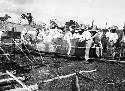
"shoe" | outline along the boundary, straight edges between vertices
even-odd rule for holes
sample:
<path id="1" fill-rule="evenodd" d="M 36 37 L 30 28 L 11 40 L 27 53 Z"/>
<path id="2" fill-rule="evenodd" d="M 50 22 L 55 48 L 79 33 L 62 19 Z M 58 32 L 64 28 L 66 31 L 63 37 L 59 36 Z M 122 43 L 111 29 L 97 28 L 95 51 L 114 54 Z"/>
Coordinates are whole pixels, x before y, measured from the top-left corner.
<path id="1" fill-rule="evenodd" d="M 88 62 L 89 58 L 87 58 L 86 60 L 85 58 L 85 63 L 89 63 L 89 60 Z"/>
<path id="2" fill-rule="evenodd" d="M 88 64 L 89 63 L 86 59 L 85 62 L 86 63 Z"/>

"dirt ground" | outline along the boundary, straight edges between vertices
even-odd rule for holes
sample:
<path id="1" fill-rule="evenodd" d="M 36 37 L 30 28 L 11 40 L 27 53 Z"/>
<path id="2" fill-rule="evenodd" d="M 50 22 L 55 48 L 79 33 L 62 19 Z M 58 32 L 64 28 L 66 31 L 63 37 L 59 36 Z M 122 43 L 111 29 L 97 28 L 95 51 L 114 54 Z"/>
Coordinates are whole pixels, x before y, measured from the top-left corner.
<path id="1" fill-rule="evenodd" d="M 89 63 L 85 63 L 83 59 L 71 58 L 56 56 L 58 55 L 53 54 L 41 53 L 42 57 L 41 57 L 38 55 L 34 55 L 34 57 L 33 58 L 33 54 L 37 54 L 33 52 L 31 56 L 27 52 L 27 57 L 22 53 L 17 53 L 19 54 L 9 56 L 9 57 L 11 60 L 12 61 L 8 61 L 5 56 L 0 56 L 0 71 L 5 72 L 5 70 L 7 70 L 11 71 L 16 70 L 16 76 L 25 76 L 26 78 L 27 79 L 23 82 L 27 85 L 33 85 L 38 84 L 39 88 L 39 91 L 76 91 L 78 90 L 74 90 L 75 84 L 75 76 L 73 76 L 63 79 L 57 79 L 50 82 L 45 83 L 44 81 L 48 79 L 50 79 L 59 76 L 71 74 L 75 72 L 84 71 L 88 71 L 96 69 L 97 71 L 89 73 L 85 73 L 79 74 L 78 75 L 80 90 L 81 91 L 125 91 L 125 81 L 124 83 L 125 77 L 125 64 L 111 62 L 99 60 L 91 60 L 91 62 Z M 20 87 L 20 85 L 16 84 L 15 83 L 15 87 Z M 2 90 L 3 90 L 2 86 L 1 89 Z"/>

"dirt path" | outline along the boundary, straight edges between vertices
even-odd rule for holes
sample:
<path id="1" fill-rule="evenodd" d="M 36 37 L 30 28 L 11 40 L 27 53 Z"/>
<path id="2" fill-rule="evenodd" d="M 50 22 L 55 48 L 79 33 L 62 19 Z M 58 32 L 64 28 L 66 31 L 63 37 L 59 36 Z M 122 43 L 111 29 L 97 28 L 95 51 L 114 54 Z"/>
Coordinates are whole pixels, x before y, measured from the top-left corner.
<path id="1" fill-rule="evenodd" d="M 52 82 L 43 83 L 43 81 L 49 79 L 59 76 L 71 74 L 82 70 L 87 71 L 96 69 L 97 70 L 96 72 L 86 73 L 79 75 L 79 80 L 80 90 L 83 91 L 124 91 L 125 89 L 125 82 L 124 84 L 125 76 L 125 65 L 123 64 L 116 63 L 112 62 L 106 62 L 98 61 L 92 62 L 88 64 L 84 63 L 84 60 L 74 60 L 60 57 L 55 57 L 47 56 L 43 57 L 43 60 L 45 65 L 42 64 L 42 61 L 41 61 L 39 56 L 35 56 L 35 58 L 37 61 L 38 62 L 32 61 L 35 63 L 30 63 L 28 59 L 25 56 L 21 55 L 17 55 L 13 58 L 12 58 L 17 64 L 22 65 L 22 67 L 29 70 L 30 71 L 24 72 L 22 69 L 22 73 L 17 70 L 18 75 L 22 74 L 26 76 L 27 79 L 25 83 L 28 85 L 35 84 L 37 83 L 38 84 L 41 91 L 72 91 L 72 89 L 74 82 L 74 76 L 68 78 L 55 80 L 51 81 Z M 32 60 L 33 60 L 33 57 L 30 55 L 27 56 Z M 14 63 L 13 65 L 15 65 Z M 10 66 L 9 67 L 10 69 Z"/>

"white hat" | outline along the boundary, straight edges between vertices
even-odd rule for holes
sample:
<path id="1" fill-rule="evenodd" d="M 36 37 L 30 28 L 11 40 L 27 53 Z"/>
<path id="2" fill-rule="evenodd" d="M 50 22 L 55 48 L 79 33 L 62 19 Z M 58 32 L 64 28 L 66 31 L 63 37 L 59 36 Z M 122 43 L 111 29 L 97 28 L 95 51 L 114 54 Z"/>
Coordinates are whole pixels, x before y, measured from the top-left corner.
<path id="1" fill-rule="evenodd" d="M 81 24 L 80 29 L 86 29 L 86 26 L 83 24 Z"/>

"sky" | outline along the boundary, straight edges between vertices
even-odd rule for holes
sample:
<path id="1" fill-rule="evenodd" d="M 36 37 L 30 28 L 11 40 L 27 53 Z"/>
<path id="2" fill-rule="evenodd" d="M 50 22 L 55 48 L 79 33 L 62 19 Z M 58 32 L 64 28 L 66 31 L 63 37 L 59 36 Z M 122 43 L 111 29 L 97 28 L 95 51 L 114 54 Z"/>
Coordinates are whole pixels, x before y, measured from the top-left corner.
<path id="1" fill-rule="evenodd" d="M 50 19 L 57 19 L 58 21 L 59 22 L 64 23 L 62 22 L 68 21 L 71 19 L 73 19 L 79 22 L 79 23 L 90 24 L 91 24 L 92 20 L 96 21 L 94 23 L 94 24 L 102 28 L 103 28 L 106 26 L 106 22 L 107 22 L 107 26 L 117 25 L 119 28 L 123 28 L 125 20 L 125 4 L 124 6 L 125 0 L 0 0 L 0 15 L 2 16 L 6 13 L 7 13 L 12 16 L 11 21 L 18 21 L 18 19 L 22 13 L 31 12 L 34 18 L 34 21 L 39 22 L 43 22 L 48 23 Z"/>

